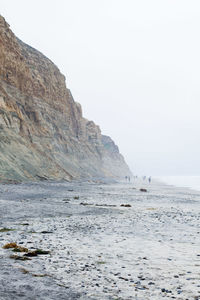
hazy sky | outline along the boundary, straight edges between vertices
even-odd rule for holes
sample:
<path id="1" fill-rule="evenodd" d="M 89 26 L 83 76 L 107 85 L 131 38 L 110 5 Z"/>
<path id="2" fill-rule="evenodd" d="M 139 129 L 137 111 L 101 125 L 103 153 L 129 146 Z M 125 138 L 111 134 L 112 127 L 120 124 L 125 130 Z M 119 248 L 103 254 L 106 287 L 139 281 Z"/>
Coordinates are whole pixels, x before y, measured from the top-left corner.
<path id="1" fill-rule="evenodd" d="M 200 120 L 200 1 L 186 0 L 49 0 L 0 0 L 0 13 L 4 16 L 14 32 L 20 39 L 41 51 L 55 63 L 66 77 L 67 87 L 71 89 L 74 99 L 82 104 L 84 116 L 95 121 L 101 128 L 103 133 L 111 136 L 118 145 L 134 174 L 161 175 L 200 175 L 200 140 L 199 136 Z"/>

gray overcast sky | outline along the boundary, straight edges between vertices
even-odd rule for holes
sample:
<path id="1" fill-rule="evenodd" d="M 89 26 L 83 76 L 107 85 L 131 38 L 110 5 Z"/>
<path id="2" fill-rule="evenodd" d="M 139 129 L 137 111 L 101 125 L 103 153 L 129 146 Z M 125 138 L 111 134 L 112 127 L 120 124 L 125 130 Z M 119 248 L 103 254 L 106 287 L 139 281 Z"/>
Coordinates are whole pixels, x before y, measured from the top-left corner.
<path id="1" fill-rule="evenodd" d="M 55 63 L 66 77 L 67 88 L 70 88 L 75 99 L 82 104 L 84 116 L 95 121 L 101 128 L 103 133 L 111 136 L 120 148 L 132 170 L 136 174 L 163 175 L 200 175 L 200 141 L 199 137 L 200 121 L 200 22 L 200 0 L 186 0 L 51 0 L 0 0 L 0 13 L 4 16 L 14 32 L 20 39 L 41 51 Z"/>

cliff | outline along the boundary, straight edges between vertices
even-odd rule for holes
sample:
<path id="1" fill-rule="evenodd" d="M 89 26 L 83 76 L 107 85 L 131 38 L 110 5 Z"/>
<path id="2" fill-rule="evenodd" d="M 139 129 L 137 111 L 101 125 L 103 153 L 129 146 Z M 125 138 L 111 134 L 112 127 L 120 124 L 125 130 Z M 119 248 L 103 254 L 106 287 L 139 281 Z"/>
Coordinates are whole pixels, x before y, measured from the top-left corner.
<path id="1" fill-rule="evenodd" d="M 109 177 L 121 177 L 126 175 L 130 175 L 130 171 L 117 147 L 110 138 L 102 135 L 99 127 L 92 122 L 87 120 L 82 116 L 81 105 L 75 102 L 70 91 L 66 86 L 64 77 L 56 66 L 46 57 L 41 53 L 19 40 L 10 29 L 4 18 L 0 16 L 0 180 L 7 180 L 65 179 L 70 180 L 74 178 Z"/>

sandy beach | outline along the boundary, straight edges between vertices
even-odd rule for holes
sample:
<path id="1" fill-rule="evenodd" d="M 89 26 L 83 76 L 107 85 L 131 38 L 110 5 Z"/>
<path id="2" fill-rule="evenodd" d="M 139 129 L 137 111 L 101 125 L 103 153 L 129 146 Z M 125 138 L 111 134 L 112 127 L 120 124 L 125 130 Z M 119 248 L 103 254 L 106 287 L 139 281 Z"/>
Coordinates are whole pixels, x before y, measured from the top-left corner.
<path id="1" fill-rule="evenodd" d="M 150 184 L 138 180 L 133 183 L 102 183 L 82 182 L 66 183 L 44 182 L 40 183 L 0 185 L 0 300 L 37 299 L 67 299 L 109 299 L 114 300 L 143 299 L 200 299 L 200 192 L 166 185 L 154 181 Z M 33 253 L 37 248 L 48 252 L 47 254 L 31 256 L 26 254 Z M 4 244 L 16 242 L 18 248 L 3 249 Z M 22 247 L 28 248 L 28 252 L 19 252 Z M 141 193 L 140 188 L 148 189 Z"/>

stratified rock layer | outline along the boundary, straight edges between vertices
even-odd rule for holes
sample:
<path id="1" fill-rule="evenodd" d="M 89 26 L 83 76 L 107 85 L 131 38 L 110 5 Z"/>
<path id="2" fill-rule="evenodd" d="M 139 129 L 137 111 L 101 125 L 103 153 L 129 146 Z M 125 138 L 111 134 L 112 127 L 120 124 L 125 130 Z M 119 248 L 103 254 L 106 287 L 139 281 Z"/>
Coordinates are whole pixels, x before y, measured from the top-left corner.
<path id="1" fill-rule="evenodd" d="M 83 118 L 80 104 L 76 103 L 73 98 L 69 89 L 66 89 L 65 78 L 60 72 L 58 68 L 46 57 L 38 51 L 20 41 L 13 33 L 10 29 L 4 18 L 0 16 L 0 180 L 8 180 L 64 179 L 100 177 L 119 177 L 130 175 L 130 171 L 117 147 L 109 137 L 101 135 L 100 128 L 92 122 Z"/>

